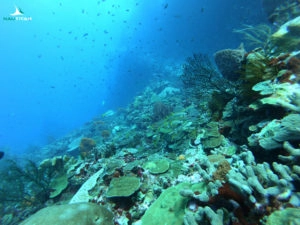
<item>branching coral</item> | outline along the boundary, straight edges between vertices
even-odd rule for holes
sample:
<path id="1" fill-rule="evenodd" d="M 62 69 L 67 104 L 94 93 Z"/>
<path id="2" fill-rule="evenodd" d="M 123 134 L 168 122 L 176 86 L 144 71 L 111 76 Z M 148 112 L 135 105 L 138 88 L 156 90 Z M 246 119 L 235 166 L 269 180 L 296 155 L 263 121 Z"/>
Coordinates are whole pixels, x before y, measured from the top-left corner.
<path id="1" fill-rule="evenodd" d="M 215 224 L 214 220 L 226 224 L 230 222 L 225 220 L 232 217 L 229 212 L 234 213 L 236 219 L 235 223 L 244 225 L 253 224 L 257 224 L 260 219 L 264 216 L 267 211 L 271 212 L 281 207 L 287 207 L 288 205 L 299 206 L 299 197 L 295 191 L 294 178 L 298 174 L 287 166 L 276 162 L 271 165 L 267 162 L 256 164 L 254 157 L 251 151 L 245 149 L 232 157 L 230 165 L 231 169 L 227 170 L 225 180 L 212 180 L 215 173 L 215 166 L 204 158 L 199 162 L 201 167 L 199 172 L 205 185 L 204 192 L 197 192 L 187 189 L 180 192 L 182 196 L 190 197 L 192 202 L 198 207 L 195 211 L 186 213 L 184 220 L 186 225 L 191 225 L 204 223 L 211 224 Z M 294 155 L 298 155 L 298 150 L 291 149 Z"/>

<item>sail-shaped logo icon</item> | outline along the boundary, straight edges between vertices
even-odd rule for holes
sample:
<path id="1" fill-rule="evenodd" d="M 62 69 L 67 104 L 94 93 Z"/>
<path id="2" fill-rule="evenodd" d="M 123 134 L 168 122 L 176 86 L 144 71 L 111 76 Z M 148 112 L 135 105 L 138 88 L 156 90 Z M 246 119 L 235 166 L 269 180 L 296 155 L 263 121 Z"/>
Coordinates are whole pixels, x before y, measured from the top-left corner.
<path id="1" fill-rule="evenodd" d="M 4 15 L 3 20 L 8 21 L 32 21 L 32 17 L 30 16 L 26 16 L 25 17 L 24 12 L 19 6 L 18 8 L 15 4 L 15 11 L 12 13 L 8 15 L 10 16 L 5 16 Z"/>
<path id="2" fill-rule="evenodd" d="M 15 6 L 15 12 L 10 14 L 12 16 L 22 16 L 24 13 L 19 7 Z"/>

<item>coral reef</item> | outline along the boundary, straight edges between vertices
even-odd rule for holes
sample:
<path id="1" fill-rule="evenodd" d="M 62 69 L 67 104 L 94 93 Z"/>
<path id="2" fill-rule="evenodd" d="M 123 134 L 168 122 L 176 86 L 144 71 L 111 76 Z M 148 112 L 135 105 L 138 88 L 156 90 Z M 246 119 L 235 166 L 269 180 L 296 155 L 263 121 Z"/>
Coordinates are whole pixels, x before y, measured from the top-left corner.
<path id="1" fill-rule="evenodd" d="M 0 187 L 0 196 L 1 224 L 28 224 L 35 220 L 39 224 L 67 224 L 74 220 L 83 224 L 145 225 L 150 224 L 210 225 L 229 224 L 240 225 L 297 223 L 300 204 L 300 167 L 299 163 L 300 151 L 300 103 L 299 83 L 300 79 L 299 52 L 286 49 L 284 55 L 266 45 L 245 54 L 243 50 L 239 50 L 239 58 L 229 74 L 225 75 L 230 81 L 220 75 L 205 54 L 194 55 L 185 62 L 181 76 L 171 81 L 163 81 L 152 83 L 127 107 L 116 111 L 109 111 L 87 123 L 79 130 L 42 149 L 46 156 L 53 154 L 70 156 L 47 157 L 39 165 L 31 161 L 21 167 L 15 162 L 11 162 L 0 172 L 4 182 Z M 220 59 L 222 65 L 231 66 L 225 59 Z M 180 91 L 178 81 L 182 80 L 184 91 Z M 31 217 L 28 217 L 42 207 L 46 208 Z M 54 217 L 53 214 L 67 215 L 72 217 Z M 250 34 L 249 38 L 258 43 L 258 39 Z M 254 32 L 248 26 L 245 32 Z M 46 207 L 56 204 L 61 206 Z"/>
<path id="2" fill-rule="evenodd" d="M 262 2 L 263 8 L 267 14 L 268 18 L 269 21 L 274 24 L 278 24 L 281 25 L 289 20 L 293 19 L 294 18 L 299 15 L 300 11 L 300 5 L 298 1 L 296 0 L 263 0 Z"/>

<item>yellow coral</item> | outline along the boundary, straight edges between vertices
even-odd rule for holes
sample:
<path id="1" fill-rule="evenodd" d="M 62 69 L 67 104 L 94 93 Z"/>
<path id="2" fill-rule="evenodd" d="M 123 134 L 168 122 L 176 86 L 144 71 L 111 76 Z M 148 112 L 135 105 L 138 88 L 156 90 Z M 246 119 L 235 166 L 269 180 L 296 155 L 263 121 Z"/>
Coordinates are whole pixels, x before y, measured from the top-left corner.
<path id="1" fill-rule="evenodd" d="M 182 154 L 178 156 L 177 159 L 180 160 L 185 160 L 186 159 L 185 155 Z"/>

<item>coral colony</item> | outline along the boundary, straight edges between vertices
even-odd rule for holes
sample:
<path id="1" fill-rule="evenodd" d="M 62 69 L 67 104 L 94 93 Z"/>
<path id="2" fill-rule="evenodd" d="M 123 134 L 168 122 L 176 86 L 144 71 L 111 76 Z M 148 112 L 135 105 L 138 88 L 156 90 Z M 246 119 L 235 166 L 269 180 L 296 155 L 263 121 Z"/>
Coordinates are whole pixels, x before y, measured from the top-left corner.
<path id="1" fill-rule="evenodd" d="M 125 225 L 129 224 L 140 225 L 166 224 L 171 225 L 189 225 L 206 224 L 210 225 L 231 224 L 237 225 L 268 224 L 300 224 L 300 113 L 300 16 L 282 23 L 278 30 L 271 32 L 267 25 L 255 27 L 248 26 L 237 31 L 258 46 L 249 51 L 245 50 L 243 45 L 235 49 L 224 49 L 215 53 L 216 68 L 206 54 L 195 54 L 186 60 L 179 78 L 182 83 L 168 81 L 151 84 L 126 108 L 115 111 L 110 111 L 96 118 L 79 131 L 73 133 L 50 145 L 44 147 L 43 151 L 48 153 L 50 157 L 37 164 L 30 161 L 22 167 L 11 161 L 0 175 L 7 185 L 0 187 L 1 211 L 1 224 L 75 224 Z M 270 13 L 270 19 L 281 21 Z M 261 40 L 255 34 L 266 34 Z"/>

